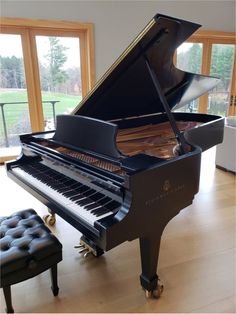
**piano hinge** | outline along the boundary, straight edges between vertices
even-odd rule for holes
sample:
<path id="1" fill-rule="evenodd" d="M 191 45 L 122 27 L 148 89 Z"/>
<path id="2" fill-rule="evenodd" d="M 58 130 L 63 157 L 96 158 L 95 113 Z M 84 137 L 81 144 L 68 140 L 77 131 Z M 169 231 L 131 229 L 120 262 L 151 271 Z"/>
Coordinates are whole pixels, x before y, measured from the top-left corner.
<path id="1" fill-rule="evenodd" d="M 113 123 L 116 122 L 120 122 L 124 121 L 131 120 L 139 118 L 144 118 L 154 116 L 162 115 L 164 113 L 164 109 L 163 112 L 151 113 L 152 114 L 140 115 L 134 116 L 121 118 L 109 120 L 109 122 Z"/>

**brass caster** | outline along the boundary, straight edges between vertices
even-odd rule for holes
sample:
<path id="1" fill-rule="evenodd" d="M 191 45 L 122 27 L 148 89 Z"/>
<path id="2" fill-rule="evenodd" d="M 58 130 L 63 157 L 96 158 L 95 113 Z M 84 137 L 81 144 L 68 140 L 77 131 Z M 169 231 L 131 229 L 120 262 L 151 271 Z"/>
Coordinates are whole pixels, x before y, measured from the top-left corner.
<path id="1" fill-rule="evenodd" d="M 152 291 L 145 290 L 146 299 L 147 297 L 148 299 L 152 298 Z"/>
<path id="2" fill-rule="evenodd" d="M 158 284 L 157 288 L 154 290 L 150 290 L 152 291 L 145 290 L 145 292 L 146 298 L 150 299 L 151 298 L 160 298 L 161 294 L 163 293 L 164 287 L 162 284 Z"/>
<path id="3" fill-rule="evenodd" d="M 47 225 L 51 226 L 55 225 L 56 220 L 55 215 L 51 215 L 47 214 L 49 215 L 45 215 L 44 214 L 43 219 Z"/>
<path id="4" fill-rule="evenodd" d="M 162 284 L 158 284 L 157 289 L 156 288 L 153 292 L 153 297 L 156 298 L 160 298 L 161 294 L 163 293 L 164 287 Z"/>

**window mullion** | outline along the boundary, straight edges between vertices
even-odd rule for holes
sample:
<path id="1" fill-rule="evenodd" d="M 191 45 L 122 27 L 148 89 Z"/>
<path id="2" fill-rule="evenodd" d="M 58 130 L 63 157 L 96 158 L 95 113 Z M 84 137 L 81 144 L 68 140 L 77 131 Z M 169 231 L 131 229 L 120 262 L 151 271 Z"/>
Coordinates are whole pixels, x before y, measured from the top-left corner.
<path id="1" fill-rule="evenodd" d="M 41 99 L 39 75 L 37 61 L 37 57 L 35 40 L 31 35 L 29 30 L 25 30 L 27 31 L 22 36 L 22 45 L 24 58 L 25 68 L 26 80 L 28 97 L 29 107 L 29 111 L 31 122 L 32 131 L 35 132 L 42 131 L 44 127 L 43 119 L 42 104 L 42 99 Z"/>
<path id="2" fill-rule="evenodd" d="M 88 81 L 89 83 L 88 70 L 88 66 L 85 42 L 84 41 L 84 34 L 83 32 L 80 36 L 81 41 L 80 42 L 80 46 L 81 64 L 81 72 L 82 90 L 82 97 L 83 97 L 87 94 L 89 90 L 89 86 Z"/>
<path id="3" fill-rule="evenodd" d="M 209 75 L 210 71 L 211 63 L 212 43 L 211 44 L 208 40 L 204 40 L 203 42 L 202 40 L 203 45 L 202 60 L 202 64 L 201 73 L 204 75 Z M 206 95 L 201 96 L 199 100 L 199 112 L 201 113 L 205 113 L 207 112 L 208 102 L 208 94 L 204 94 Z"/>
<path id="4" fill-rule="evenodd" d="M 230 97 L 230 101 L 228 109 L 228 115 L 236 115 L 236 83 L 236 52 L 235 50 L 234 58 L 234 62 L 232 76 L 231 80 Z"/>

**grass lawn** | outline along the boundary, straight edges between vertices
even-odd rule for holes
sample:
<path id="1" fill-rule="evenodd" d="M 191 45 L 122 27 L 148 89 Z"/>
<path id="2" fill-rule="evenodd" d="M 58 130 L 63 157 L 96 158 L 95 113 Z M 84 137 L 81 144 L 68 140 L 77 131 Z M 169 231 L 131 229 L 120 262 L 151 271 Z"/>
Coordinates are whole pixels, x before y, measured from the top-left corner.
<path id="1" fill-rule="evenodd" d="M 8 134 L 15 133 L 19 133 L 30 132 L 31 129 L 30 126 L 28 108 L 28 103 L 24 104 L 14 104 L 4 105 L 4 111 L 7 129 Z M 81 100 L 82 96 L 73 96 L 64 94 L 56 93 L 52 93 L 42 92 L 42 101 L 48 101 L 52 100 L 59 101 L 55 106 L 56 115 L 63 113 L 70 113 L 78 104 Z M 0 103 L 15 102 L 27 102 L 27 95 L 26 91 L 0 91 Z M 53 118 L 52 104 L 48 103 L 43 103 L 44 120 L 49 120 Z M 0 112 L 0 138 L 4 136 L 3 125 L 2 114 Z"/>

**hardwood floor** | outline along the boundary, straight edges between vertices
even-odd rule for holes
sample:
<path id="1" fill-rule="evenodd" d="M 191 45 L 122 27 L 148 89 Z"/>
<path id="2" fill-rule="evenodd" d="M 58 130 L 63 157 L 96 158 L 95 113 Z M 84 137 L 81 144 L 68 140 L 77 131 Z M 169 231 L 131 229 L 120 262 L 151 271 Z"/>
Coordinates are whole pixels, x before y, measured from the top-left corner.
<path id="1" fill-rule="evenodd" d="M 50 280 L 48 271 L 27 281 L 12 286 L 13 305 L 16 312 L 39 313 L 49 312 L 57 313 L 66 312 L 120 312 L 177 313 L 181 312 L 190 313 L 236 313 L 235 294 L 235 208 L 235 175 L 214 168 L 214 148 L 203 154 L 200 191 L 196 196 L 192 205 L 182 210 L 180 214 L 169 223 L 164 232 L 161 245 L 158 273 L 165 287 L 162 297 L 158 300 L 146 299 L 139 283 L 140 263 L 138 240 L 127 242 L 108 252 L 99 258 L 90 257 L 83 259 L 73 247 L 79 242 L 80 234 L 73 228 L 59 217 L 55 227 L 51 228 L 63 245 L 63 260 L 59 265 L 59 297 L 53 297 L 50 288 Z M 4 168 L 0 166 L 0 209 L 1 215 L 7 215 L 19 209 L 34 208 L 41 215 L 47 213 L 46 208 L 12 181 L 6 177 Z M 0 311 L 4 311 L 5 305 L 2 290 Z"/>

